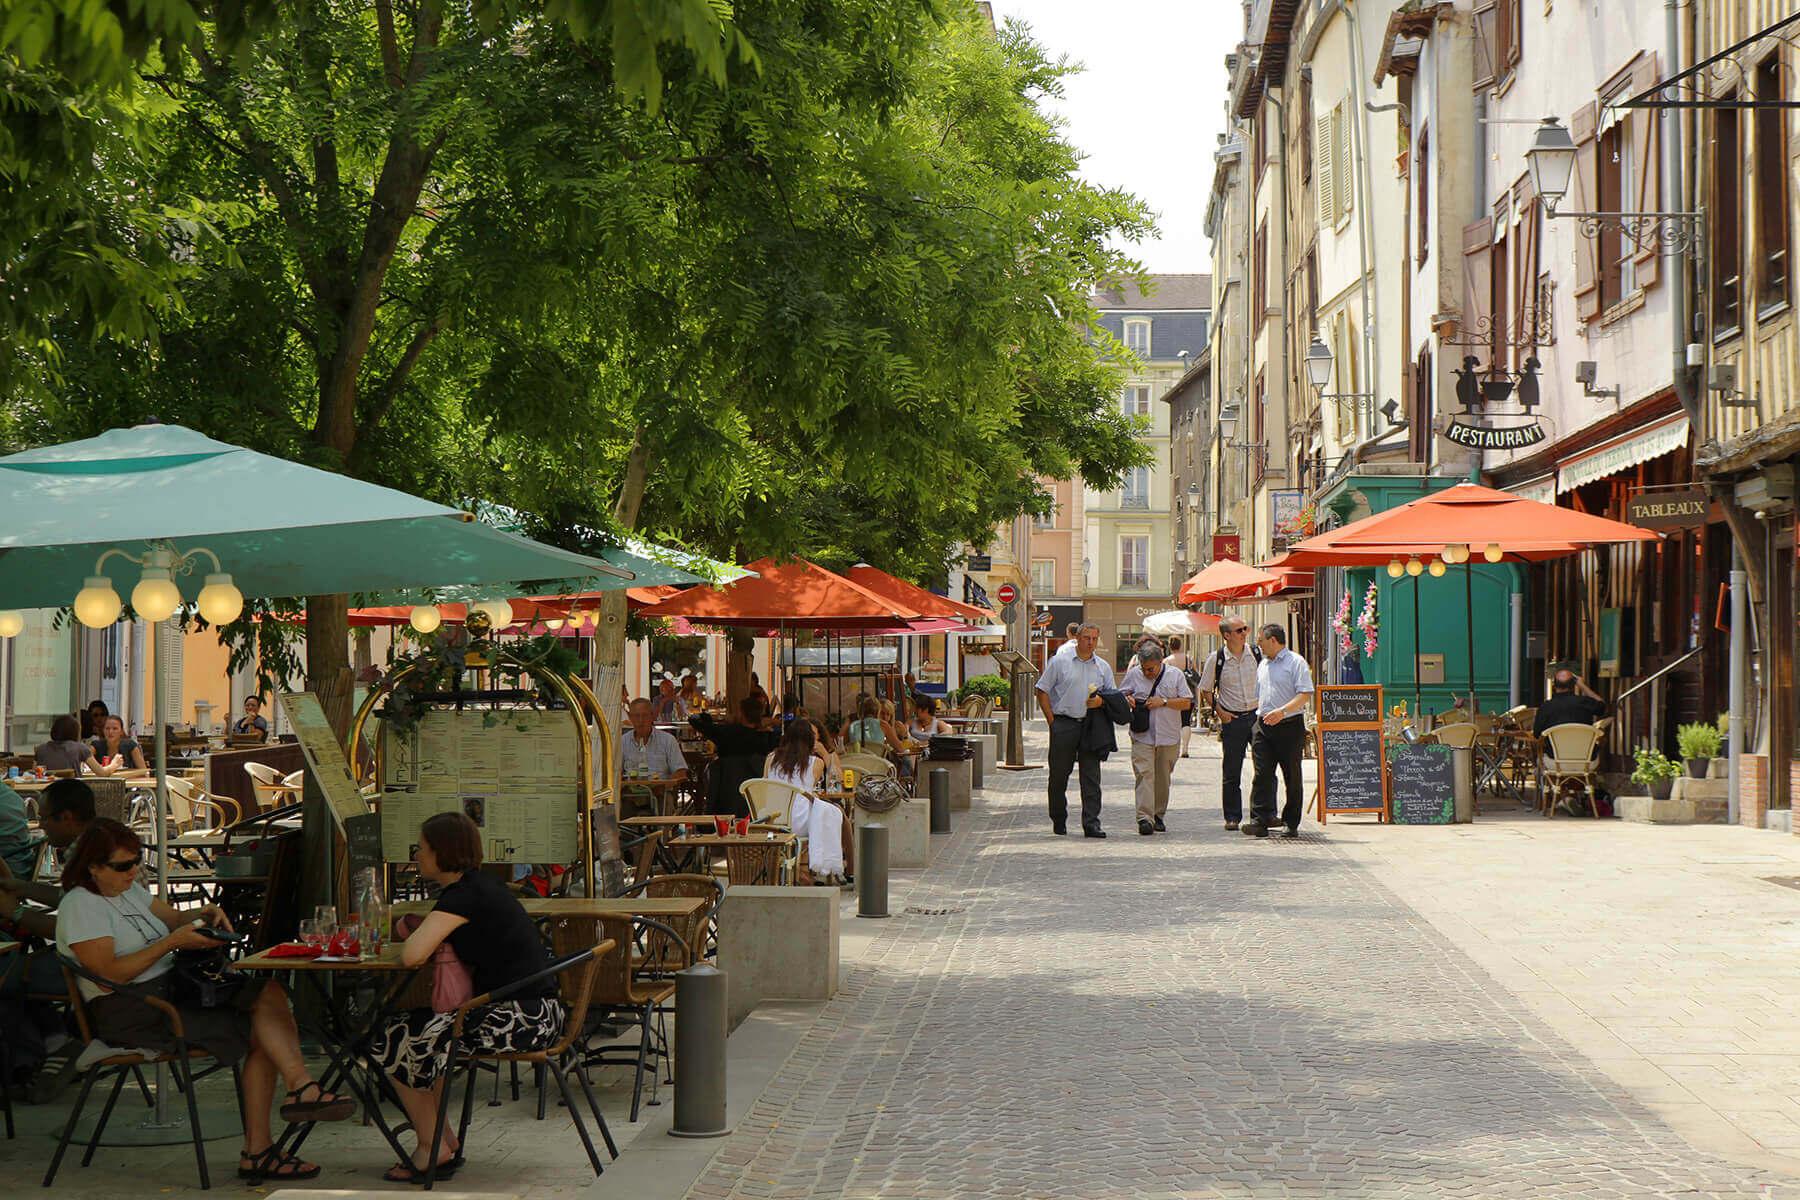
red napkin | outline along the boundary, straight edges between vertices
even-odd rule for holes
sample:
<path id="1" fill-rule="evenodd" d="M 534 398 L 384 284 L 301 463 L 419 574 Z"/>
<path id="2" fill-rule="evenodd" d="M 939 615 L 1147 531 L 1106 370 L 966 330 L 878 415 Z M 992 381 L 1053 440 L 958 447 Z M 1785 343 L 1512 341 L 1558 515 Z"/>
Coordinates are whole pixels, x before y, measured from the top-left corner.
<path id="1" fill-rule="evenodd" d="M 297 942 L 278 944 L 267 951 L 268 956 L 272 958 L 316 958 L 323 953 L 322 948 Z"/>

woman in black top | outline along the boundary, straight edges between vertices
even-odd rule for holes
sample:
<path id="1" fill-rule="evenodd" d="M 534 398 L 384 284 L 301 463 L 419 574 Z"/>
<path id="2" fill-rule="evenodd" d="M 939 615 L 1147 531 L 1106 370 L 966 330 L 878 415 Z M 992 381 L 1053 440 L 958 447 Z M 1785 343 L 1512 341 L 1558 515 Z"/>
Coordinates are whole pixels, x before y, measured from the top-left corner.
<path id="1" fill-rule="evenodd" d="M 738 790 L 743 781 L 761 776 L 763 760 L 780 741 L 779 732 L 763 728 L 763 702 L 754 694 L 744 697 L 739 706 L 740 722 L 720 723 L 706 713 L 689 716 L 689 724 L 714 744 L 717 756 L 709 770 L 709 810 L 715 814 L 749 815 L 749 808 Z"/>
<path id="2" fill-rule="evenodd" d="M 443 885 L 434 908 L 402 944 L 401 957 L 406 966 L 422 967 L 446 941 L 470 974 L 473 995 L 483 995 L 545 970 L 551 962 L 538 931 L 516 896 L 501 881 L 480 871 L 482 856 L 479 830 L 464 812 L 444 812 L 424 821 L 415 857 L 422 878 Z M 376 1038 L 370 1052 L 391 1079 L 419 1141 L 411 1159 L 392 1168 L 384 1177 L 393 1182 L 423 1183 L 436 1124 L 442 1119 L 443 1074 L 450 1051 L 453 1014 L 417 1009 L 394 1018 Z M 553 978 L 540 986 L 475 1011 L 464 1025 L 462 1046 L 483 1053 L 526 1051 L 545 1048 L 560 1037 L 566 1015 Z M 453 1129 L 444 1128 L 437 1179 L 450 1178 L 461 1150 Z"/>

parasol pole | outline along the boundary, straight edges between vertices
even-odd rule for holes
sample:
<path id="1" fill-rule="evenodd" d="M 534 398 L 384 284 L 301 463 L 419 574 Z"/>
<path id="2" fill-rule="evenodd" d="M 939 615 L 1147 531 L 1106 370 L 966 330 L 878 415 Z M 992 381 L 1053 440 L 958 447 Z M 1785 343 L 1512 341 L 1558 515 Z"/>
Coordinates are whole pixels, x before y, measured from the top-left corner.
<path id="1" fill-rule="evenodd" d="M 1421 667 L 1422 649 L 1420 638 L 1420 584 L 1421 575 L 1412 576 L 1414 597 L 1414 611 L 1413 615 L 1415 652 L 1414 657 L 1415 708 L 1413 721 L 1423 724 Z"/>
<path id="2" fill-rule="evenodd" d="M 1465 560 L 1465 594 L 1469 665 L 1469 716 L 1472 721 L 1477 710 L 1475 649 L 1472 595 L 1472 564 Z"/>
<path id="3" fill-rule="evenodd" d="M 158 898 L 168 902 L 168 869 L 166 815 L 168 810 L 167 791 L 167 761 L 169 729 L 166 723 L 165 696 L 168 675 L 167 646 L 159 643 L 158 635 L 162 622 L 150 622 L 151 640 L 154 647 L 152 717 L 156 733 L 154 754 L 155 794 L 156 881 Z M 174 1128 L 182 1124 L 182 1118 L 167 1111 L 167 1065 L 159 1061 L 154 1068 L 154 1110 L 143 1124 L 144 1128 Z"/>

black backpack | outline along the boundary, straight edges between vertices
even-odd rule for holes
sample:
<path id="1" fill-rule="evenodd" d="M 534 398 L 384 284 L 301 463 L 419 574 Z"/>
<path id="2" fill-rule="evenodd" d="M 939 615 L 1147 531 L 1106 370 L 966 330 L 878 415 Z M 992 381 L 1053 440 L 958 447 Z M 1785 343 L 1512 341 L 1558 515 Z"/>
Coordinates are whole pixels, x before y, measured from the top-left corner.
<path id="1" fill-rule="evenodd" d="M 1218 691 L 1225 660 L 1226 650 L 1222 646 L 1216 653 L 1214 667 L 1214 691 Z M 1255 660 L 1259 665 L 1264 659 L 1258 647 L 1252 646 L 1250 648 Z M 1198 696 L 1198 689 L 1199 677 L 1197 673 L 1190 682 Z"/>

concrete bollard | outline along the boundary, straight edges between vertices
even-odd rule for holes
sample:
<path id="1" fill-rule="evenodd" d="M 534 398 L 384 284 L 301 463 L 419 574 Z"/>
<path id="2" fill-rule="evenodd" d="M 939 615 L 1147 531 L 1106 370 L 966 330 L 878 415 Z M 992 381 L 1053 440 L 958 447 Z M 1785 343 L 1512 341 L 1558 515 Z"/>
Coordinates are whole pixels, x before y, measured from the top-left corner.
<path id="1" fill-rule="evenodd" d="M 886 826 L 878 823 L 869 823 L 858 826 L 856 874 L 859 918 L 888 918 L 888 864 L 889 832 Z"/>
<path id="2" fill-rule="evenodd" d="M 949 770 L 939 767 L 929 770 L 930 833 L 951 833 L 950 795 Z"/>
<path id="3" fill-rule="evenodd" d="M 676 973 L 675 1084 L 674 1116 L 670 1136 L 689 1138 L 719 1137 L 730 1132 L 726 1125 L 726 1057 L 728 976 L 708 963 L 699 963 Z"/>

